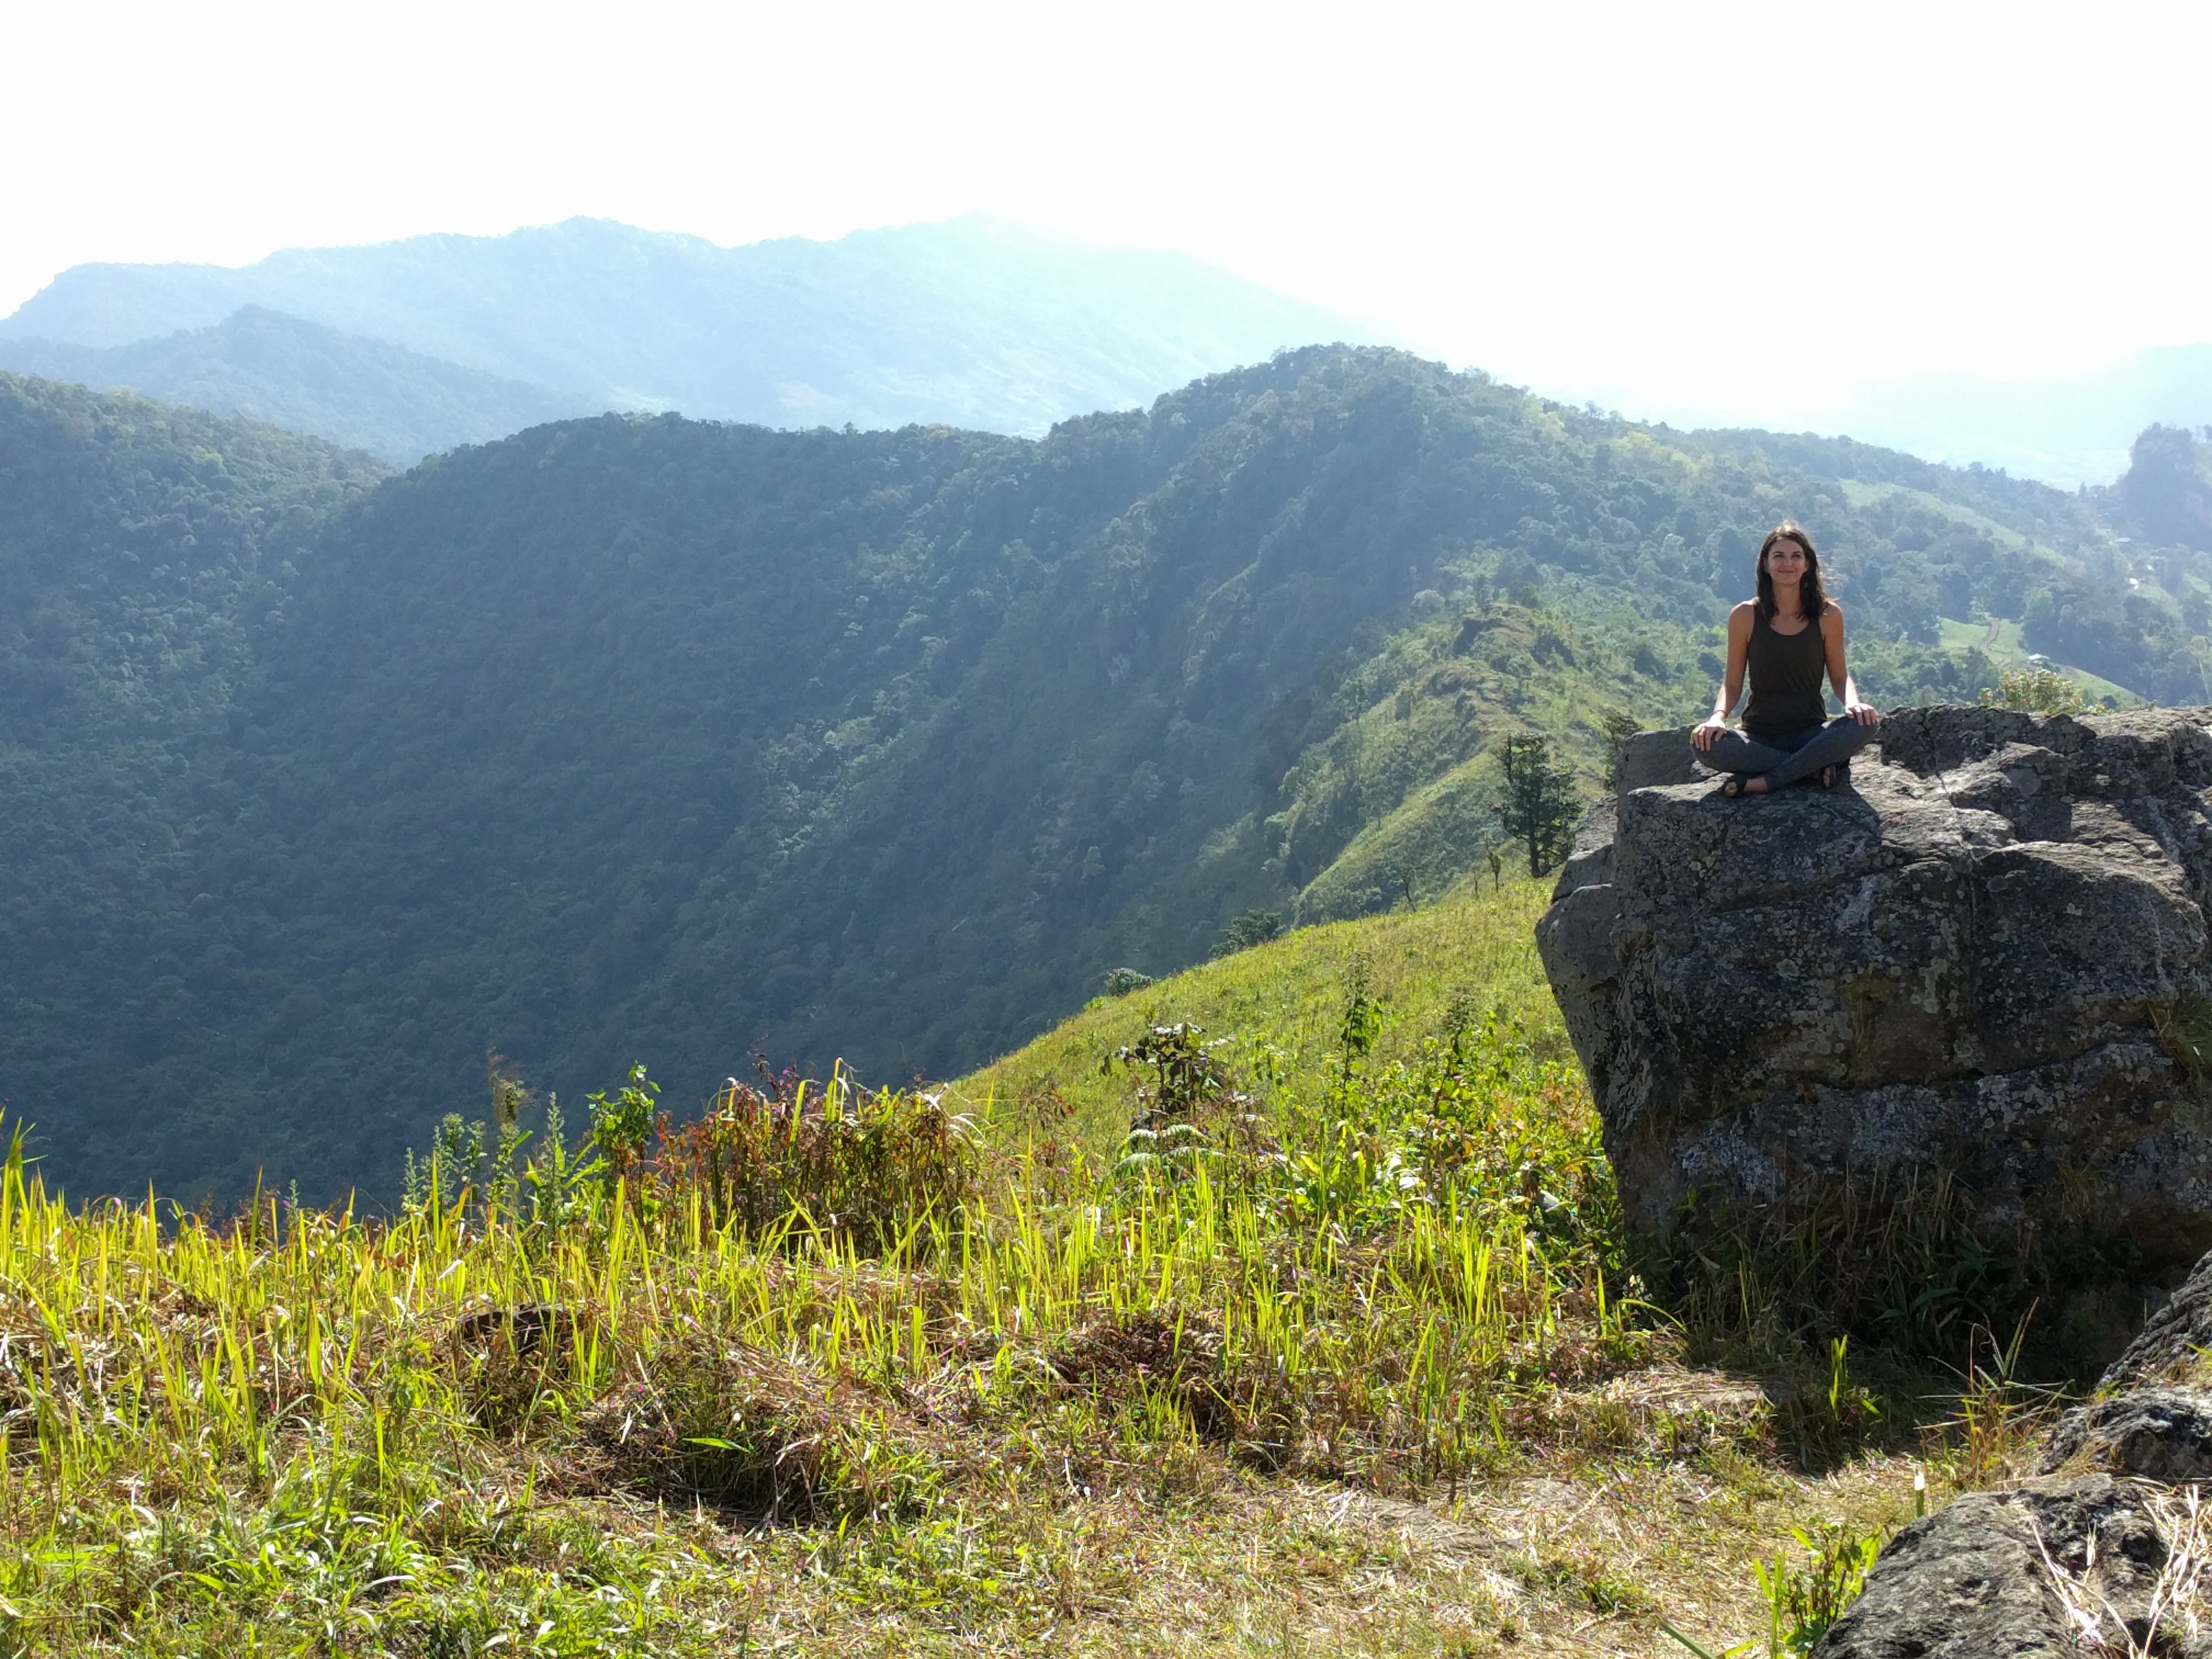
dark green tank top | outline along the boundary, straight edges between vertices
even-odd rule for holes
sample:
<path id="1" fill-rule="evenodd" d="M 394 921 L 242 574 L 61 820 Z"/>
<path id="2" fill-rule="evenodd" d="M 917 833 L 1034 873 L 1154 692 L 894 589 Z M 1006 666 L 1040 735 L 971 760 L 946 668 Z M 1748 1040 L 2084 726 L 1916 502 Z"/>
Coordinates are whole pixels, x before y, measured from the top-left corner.
<path id="1" fill-rule="evenodd" d="M 1824 723 L 1827 716 L 1821 682 L 1826 667 L 1824 639 L 1817 618 L 1794 636 L 1778 634 L 1757 614 L 1747 654 L 1750 696 L 1742 716 L 1742 726 L 1747 732 L 1787 734 Z"/>

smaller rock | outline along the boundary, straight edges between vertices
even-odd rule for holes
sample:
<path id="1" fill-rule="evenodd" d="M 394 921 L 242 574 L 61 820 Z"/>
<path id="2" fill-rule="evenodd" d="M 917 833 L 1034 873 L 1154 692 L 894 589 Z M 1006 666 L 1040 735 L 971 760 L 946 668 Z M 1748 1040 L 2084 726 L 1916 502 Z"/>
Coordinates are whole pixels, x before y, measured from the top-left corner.
<path id="1" fill-rule="evenodd" d="M 2068 1413 L 2053 1435 L 2039 1466 L 2045 1474 L 2100 1472 L 2136 1476 L 2170 1485 L 2212 1480 L 2212 1395 L 2192 1389 L 2148 1388 L 2116 1397 L 2094 1401 Z"/>
<path id="2" fill-rule="evenodd" d="M 2100 1390 L 2106 1392 L 2154 1383 L 2177 1382 L 2199 1369 L 2212 1345 L 2212 1254 L 2204 1255 L 2177 1291 L 2148 1317 L 2142 1328 L 2101 1379 Z"/>
<path id="3" fill-rule="evenodd" d="M 2037 1481 L 2014 1492 L 1971 1493 L 1900 1531 L 1869 1572 L 1865 1589 L 1814 1650 L 1814 1659 L 1906 1659 L 1907 1656 L 1959 1655 L 1960 1659 L 2072 1659 L 2082 1652 L 2059 1589 L 2062 1574 L 2077 1600 L 2141 1626 L 2167 1551 L 2140 1492 L 2107 1475 Z"/>

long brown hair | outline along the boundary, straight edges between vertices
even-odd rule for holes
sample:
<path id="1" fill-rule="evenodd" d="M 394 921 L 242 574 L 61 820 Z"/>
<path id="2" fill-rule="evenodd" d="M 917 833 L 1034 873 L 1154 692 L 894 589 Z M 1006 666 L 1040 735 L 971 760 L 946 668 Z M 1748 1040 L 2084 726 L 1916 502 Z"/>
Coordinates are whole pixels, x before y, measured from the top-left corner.
<path id="1" fill-rule="evenodd" d="M 1760 620 L 1771 622 L 1778 609 L 1766 556 L 1778 541 L 1795 541 L 1805 552 L 1807 567 L 1799 588 L 1802 613 L 1810 621 L 1817 622 L 1824 614 L 1828 603 L 1820 579 L 1819 555 L 1808 533 L 1793 520 L 1785 520 L 1767 534 L 1759 549 L 1756 570 L 1756 615 Z"/>

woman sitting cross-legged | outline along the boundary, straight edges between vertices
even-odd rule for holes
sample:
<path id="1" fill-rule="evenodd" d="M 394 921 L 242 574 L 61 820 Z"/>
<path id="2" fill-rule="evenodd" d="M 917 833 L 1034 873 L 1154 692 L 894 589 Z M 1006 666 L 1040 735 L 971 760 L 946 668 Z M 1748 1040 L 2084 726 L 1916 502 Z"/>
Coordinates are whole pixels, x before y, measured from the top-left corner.
<path id="1" fill-rule="evenodd" d="M 1875 739 L 1880 715 L 1860 698 L 1845 662 L 1842 610 L 1822 592 L 1817 554 L 1807 532 L 1787 520 L 1767 535 L 1758 555 L 1756 600 L 1737 604 L 1730 613 L 1725 678 L 1711 717 L 1694 729 L 1691 739 L 1706 766 L 1728 774 L 1721 792 L 1730 798 L 1771 793 L 1809 776 L 1832 788 L 1849 758 Z M 1828 720 L 1820 681 L 1824 670 L 1846 712 Z M 1739 732 L 1725 723 L 1744 686 L 1747 672 L 1750 692 Z"/>

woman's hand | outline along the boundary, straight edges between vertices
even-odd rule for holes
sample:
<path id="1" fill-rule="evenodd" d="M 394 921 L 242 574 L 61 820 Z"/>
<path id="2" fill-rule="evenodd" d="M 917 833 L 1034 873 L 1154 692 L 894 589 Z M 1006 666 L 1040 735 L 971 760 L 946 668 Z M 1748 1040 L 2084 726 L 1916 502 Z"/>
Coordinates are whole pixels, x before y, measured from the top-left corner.
<path id="1" fill-rule="evenodd" d="M 1728 729 L 1723 717 L 1711 716 L 1693 729 L 1692 738 L 1693 747 L 1700 752 L 1710 750 L 1717 738 Z"/>
<path id="2" fill-rule="evenodd" d="M 1844 713 L 1858 724 L 1869 726 L 1878 725 L 1881 718 L 1879 712 L 1874 707 L 1855 698 L 1846 702 Z"/>

